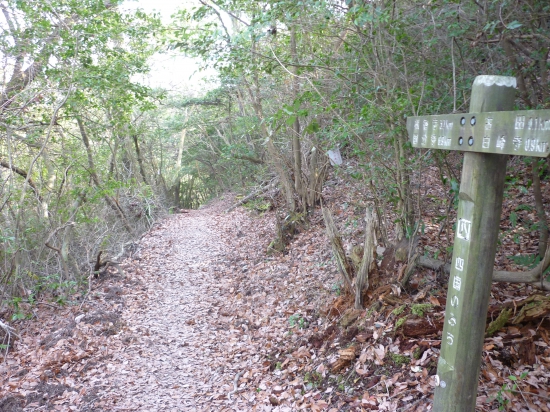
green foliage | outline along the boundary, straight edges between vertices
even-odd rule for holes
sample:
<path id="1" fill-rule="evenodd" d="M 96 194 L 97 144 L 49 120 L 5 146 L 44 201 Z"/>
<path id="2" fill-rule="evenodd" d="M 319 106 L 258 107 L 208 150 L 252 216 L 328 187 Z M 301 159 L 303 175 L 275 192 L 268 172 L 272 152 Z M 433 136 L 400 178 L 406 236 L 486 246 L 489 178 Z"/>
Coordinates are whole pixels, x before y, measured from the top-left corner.
<path id="1" fill-rule="evenodd" d="M 298 326 L 299 329 L 304 329 L 308 327 L 309 325 L 305 318 L 303 318 L 301 314 L 294 314 L 289 317 L 289 324 L 290 328 L 294 328 L 294 327 Z"/>
<path id="2" fill-rule="evenodd" d="M 12 313 L 11 321 L 26 319 L 29 315 L 25 312 L 21 306 L 22 305 L 20 304 L 24 302 L 23 298 L 19 297 L 12 297 L 10 301 L 9 300 L 9 304 L 12 308 L 13 314 Z"/>
<path id="3" fill-rule="evenodd" d="M 304 383 L 308 386 L 312 388 L 317 388 L 323 381 L 323 375 L 318 372 L 315 371 L 311 372 L 307 372 L 304 376 Z"/>
<path id="4" fill-rule="evenodd" d="M 258 198 L 247 202 L 243 204 L 243 207 L 252 210 L 262 213 L 267 211 L 271 209 L 272 205 L 270 201 L 263 200 Z"/>
<path id="5" fill-rule="evenodd" d="M 339 146 L 345 157 L 354 157 L 353 166 L 335 168 L 335 172 L 369 188 L 372 197 L 390 212 L 396 227 L 395 238 L 412 237 L 421 228 L 422 212 L 417 205 L 426 191 L 420 174 L 433 165 L 440 166 L 442 183 L 447 186 L 449 202 L 456 206 L 459 189 L 454 158 L 443 152 L 436 155 L 431 151 L 411 150 L 405 127 L 406 116 L 466 111 L 472 80 L 479 73 L 521 76 L 526 84 L 537 83 L 537 88 L 519 91 L 521 108 L 548 107 L 549 84 L 539 84 L 546 76 L 544 65 L 540 68 L 548 47 L 544 40 L 549 9 L 547 2 L 486 2 L 482 14 L 476 2 L 354 2 L 264 0 L 255 2 L 219 0 L 215 4 L 204 2 L 177 14 L 171 28 L 163 33 L 163 42 L 171 48 L 201 59 L 204 66 L 218 68 L 220 80 L 215 90 L 205 97 L 171 97 L 168 110 L 156 110 L 153 116 L 159 120 L 162 145 L 177 153 L 178 145 L 172 136 L 185 129 L 187 133 L 179 164 L 162 165 L 162 174 L 168 177 L 170 196 L 176 206 L 195 206 L 213 194 L 234 186 L 244 190 L 265 180 L 280 166 L 295 186 L 302 174 L 308 177 L 306 164 L 294 171 L 292 141 L 298 123 L 304 162 L 310 159 L 308 151 L 314 146 L 321 153 Z M 509 215 L 513 229 L 539 230 L 537 226 L 523 217 L 529 205 L 523 205 Z M 527 194 L 529 186 L 516 176 L 509 176 L 506 183 L 506 195 Z M 412 312 L 422 316 L 431 308 L 413 305 Z M 221 17 L 224 13 L 234 16 L 230 26 Z M 276 156 L 266 150 L 267 141 L 274 144 Z M 444 213 L 434 219 L 440 223 L 447 218 Z M 521 234 L 514 233 L 514 240 L 519 243 Z M 253 201 L 248 207 L 259 207 Z"/>
<path id="6" fill-rule="evenodd" d="M 518 388 L 517 384 L 528 376 L 529 371 L 525 371 L 518 377 L 512 374 L 507 378 L 514 383 L 510 387 L 508 383 L 503 384 L 503 385 L 497 393 L 495 399 L 498 404 L 498 410 L 506 410 L 510 400 L 504 396 L 505 393 L 515 394 Z"/>
<path id="7" fill-rule="evenodd" d="M 406 365 L 410 363 L 410 359 L 408 356 L 395 353 L 389 353 L 389 357 L 390 357 L 395 366 L 401 366 Z"/>
<path id="8" fill-rule="evenodd" d="M 66 280 L 62 279 L 61 275 L 57 273 L 43 277 L 39 280 L 36 287 L 39 290 L 44 289 L 50 292 L 55 298 L 56 303 L 63 305 L 66 304 L 68 297 L 76 293 L 80 284 L 74 280 Z"/>
<path id="9" fill-rule="evenodd" d="M 512 260 L 512 261 L 518 265 L 528 267 L 529 269 L 533 269 L 535 267 L 540 263 L 541 259 L 539 255 L 537 254 L 525 254 L 521 255 L 517 255 L 508 257 Z"/>
<path id="10" fill-rule="evenodd" d="M 392 314 L 396 316 L 401 315 L 404 311 L 406 307 L 406 305 L 402 305 L 396 308 L 392 311 Z"/>
<path id="11" fill-rule="evenodd" d="M 154 35 L 161 28 L 159 19 L 140 12 L 122 13 L 114 3 L 98 0 L 71 1 L 59 0 L 28 2 L 8 0 L 3 3 L 4 30 L 0 34 L 0 51 L 16 68 L 2 78 L 2 86 L 6 93 L 1 99 L 0 126 L 0 158 L 12 164 L 2 166 L 3 188 L 0 194 L 0 277 L 4 283 L 0 286 L 11 299 L 2 304 L 13 306 L 16 318 L 24 317 L 22 308 L 34 304 L 40 292 L 45 292 L 64 305 L 82 284 L 82 277 L 87 275 L 89 256 L 100 248 L 117 252 L 133 235 L 146 229 L 160 209 L 158 199 L 162 189 L 152 190 L 137 172 L 137 155 L 127 143 L 128 135 L 141 133 L 139 122 L 142 112 L 153 108 L 152 91 L 134 81 L 135 75 L 148 72 L 147 59 L 155 52 Z M 27 300 L 18 301 L 20 287 L 33 291 Z M 75 120 L 76 116 L 82 120 L 87 142 Z M 154 170 L 155 158 L 142 168 Z"/>
<path id="12" fill-rule="evenodd" d="M 342 290 L 343 284 L 340 282 L 336 282 L 338 283 L 334 283 L 331 287 L 331 292 L 335 294 L 336 296 L 340 296 L 342 292 Z"/>
<path id="13" fill-rule="evenodd" d="M 407 319 L 407 317 L 405 316 L 400 318 L 395 322 L 395 325 L 394 330 L 396 330 L 400 328 L 405 322 Z"/>
<path id="14" fill-rule="evenodd" d="M 430 312 L 433 308 L 433 304 L 424 303 L 422 304 L 413 304 L 411 307 L 411 313 L 420 317 L 424 317 L 425 313 Z"/>

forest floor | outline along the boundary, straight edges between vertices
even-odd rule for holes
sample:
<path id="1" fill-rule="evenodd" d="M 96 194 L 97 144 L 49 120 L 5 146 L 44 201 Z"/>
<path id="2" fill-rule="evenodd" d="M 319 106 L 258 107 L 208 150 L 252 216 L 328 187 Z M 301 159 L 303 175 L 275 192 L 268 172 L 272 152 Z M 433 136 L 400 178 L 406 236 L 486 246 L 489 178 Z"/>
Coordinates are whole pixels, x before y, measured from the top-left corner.
<path id="1" fill-rule="evenodd" d="M 122 273 L 113 268 L 92 281 L 89 293 L 83 298 L 78 294 L 64 308 L 47 302 L 27 308 L 33 319 L 12 323 L 19 335 L 0 359 L 0 412 L 39 411 L 390 411 L 427 411 L 431 408 L 449 275 L 418 267 L 405 288 L 396 281 L 406 268 L 405 262 L 381 260 L 378 280 L 372 279 L 364 310 L 354 310 L 351 296 L 342 295 L 342 285 L 324 229 L 320 210 L 316 210 L 283 254 L 267 255 L 266 250 L 275 233 L 275 211 L 260 213 L 241 207 L 229 213 L 223 212 L 237 200 L 230 194 L 200 209 L 172 215 L 157 223 L 140 241 L 131 255 L 121 264 Z M 549 411 L 550 341 L 548 311 L 540 316 L 514 323 L 516 316 L 485 340 L 477 401 L 477 411 Z M 322 195 L 345 239 L 350 244 L 361 242 L 365 200 L 351 179 L 332 176 Z M 416 247 L 433 256 L 436 244 L 445 254 L 446 238 L 452 239 L 452 214 L 446 218 L 448 230 L 441 230 L 441 217 L 447 213 L 447 194 L 437 181 L 427 182 L 426 215 L 431 217 Z M 512 192 L 505 199 L 505 210 L 517 211 L 515 223 L 503 218 L 503 234 L 497 263 L 500 268 L 514 269 L 514 244 L 525 254 L 534 252 L 534 235 L 513 236 L 518 219 L 527 221 L 532 211 L 518 208 L 518 195 L 525 204 L 531 200 Z M 488 322 L 510 305 L 520 308 L 529 299 L 548 304 L 548 294 L 526 285 L 493 285 Z M 545 199 L 550 198 L 549 186 L 545 186 Z"/>

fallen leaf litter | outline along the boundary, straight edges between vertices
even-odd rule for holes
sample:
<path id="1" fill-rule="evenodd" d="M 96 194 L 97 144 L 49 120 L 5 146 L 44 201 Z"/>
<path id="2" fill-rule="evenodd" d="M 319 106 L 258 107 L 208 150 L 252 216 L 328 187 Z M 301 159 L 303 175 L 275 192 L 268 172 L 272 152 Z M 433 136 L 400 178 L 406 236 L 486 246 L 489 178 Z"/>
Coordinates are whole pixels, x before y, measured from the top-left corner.
<path id="1" fill-rule="evenodd" d="M 60 310 L 45 306 L 38 314 L 38 321 L 22 325 L 21 337 L 0 366 L 1 376 L 0 411 L 202 411 L 335 411 L 344 410 L 423 411 L 430 409 L 445 299 L 443 291 L 437 298 L 428 292 L 441 285 L 436 273 L 422 272 L 425 286 L 405 293 L 383 284 L 370 303 L 381 303 L 372 311 L 355 311 L 335 294 L 338 278 L 318 212 L 311 217 L 313 229 L 297 234 L 287 254 L 268 256 L 264 251 L 275 231 L 273 211 L 260 218 L 241 208 L 227 214 L 222 213 L 235 199 L 227 197 L 200 210 L 171 216 L 155 225 L 123 265 L 124 278 L 114 272 L 96 282 L 85 304 Z M 536 330 L 530 325 L 506 328 L 485 342 L 478 407 L 480 411 L 493 411 L 498 394 L 510 374 L 526 372 L 521 403 L 511 393 L 500 391 L 511 410 L 549 410 L 548 393 L 549 336 L 544 326 Z M 400 306 L 418 305 L 427 311 L 424 317 L 408 315 L 399 332 Z M 513 288 L 499 292 L 512 300 L 518 295 Z M 335 207 L 338 216 L 349 218 L 349 212 Z M 525 364 L 525 359 L 536 360 L 534 365 Z"/>

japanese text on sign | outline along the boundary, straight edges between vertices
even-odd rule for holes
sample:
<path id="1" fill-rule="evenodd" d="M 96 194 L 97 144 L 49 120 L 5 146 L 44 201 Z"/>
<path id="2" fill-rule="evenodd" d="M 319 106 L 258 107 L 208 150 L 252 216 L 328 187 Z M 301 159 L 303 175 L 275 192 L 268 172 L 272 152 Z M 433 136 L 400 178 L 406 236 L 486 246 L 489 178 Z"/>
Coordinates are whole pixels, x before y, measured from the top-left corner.
<path id="1" fill-rule="evenodd" d="M 413 146 L 421 148 L 431 148 L 451 150 L 469 151 L 547 157 L 550 153 L 550 110 L 530 110 L 528 111 L 476 113 L 429 116 L 408 118 L 407 125 Z"/>

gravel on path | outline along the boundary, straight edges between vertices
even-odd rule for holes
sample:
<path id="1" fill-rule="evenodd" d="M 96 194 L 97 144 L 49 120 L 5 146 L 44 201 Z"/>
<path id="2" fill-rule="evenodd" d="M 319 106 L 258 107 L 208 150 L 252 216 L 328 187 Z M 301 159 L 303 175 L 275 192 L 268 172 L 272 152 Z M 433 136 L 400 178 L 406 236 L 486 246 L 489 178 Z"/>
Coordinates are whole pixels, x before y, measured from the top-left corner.
<path id="1" fill-rule="evenodd" d="M 245 406 L 230 398 L 240 371 L 231 369 L 226 336 L 231 326 L 216 314 L 225 302 L 220 290 L 221 285 L 231 281 L 222 277 L 223 272 L 216 271 L 217 263 L 224 260 L 228 252 L 216 227 L 216 221 L 222 205 L 174 215 L 155 227 L 140 243 L 138 257 L 142 276 L 140 280 L 145 286 L 146 293 L 126 294 L 126 308 L 121 315 L 131 337 L 125 336 L 126 342 L 131 342 L 113 356 L 106 368 L 112 372 L 101 385 L 105 388 L 96 395 L 104 400 L 106 409 L 125 411 L 190 411 L 213 410 L 247 410 Z"/>

